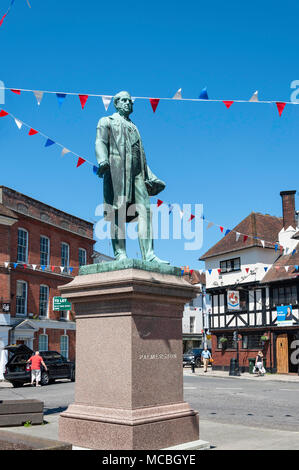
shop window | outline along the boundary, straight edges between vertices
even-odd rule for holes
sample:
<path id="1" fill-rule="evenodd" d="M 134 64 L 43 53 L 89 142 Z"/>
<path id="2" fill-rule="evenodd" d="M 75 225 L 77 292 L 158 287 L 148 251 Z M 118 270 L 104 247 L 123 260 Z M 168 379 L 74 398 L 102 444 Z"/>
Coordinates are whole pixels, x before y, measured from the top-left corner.
<path id="1" fill-rule="evenodd" d="M 236 343 L 233 339 L 233 333 L 224 333 L 223 335 L 219 336 L 217 336 L 217 347 L 218 349 L 222 349 L 223 346 L 221 345 L 223 344 L 220 340 L 220 338 L 225 337 L 227 340 L 225 344 L 225 347 L 228 349 L 236 349 Z"/>
<path id="2" fill-rule="evenodd" d="M 262 335 L 260 334 L 256 335 L 243 335 L 242 338 L 242 348 L 245 349 L 261 349 L 262 347 L 261 339 L 260 339 Z"/>

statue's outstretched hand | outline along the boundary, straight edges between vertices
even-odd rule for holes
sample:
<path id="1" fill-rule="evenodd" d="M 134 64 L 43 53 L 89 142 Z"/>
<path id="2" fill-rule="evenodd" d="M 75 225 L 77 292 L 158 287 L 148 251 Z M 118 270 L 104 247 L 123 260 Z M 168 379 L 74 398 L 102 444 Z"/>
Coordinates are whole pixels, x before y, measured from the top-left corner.
<path id="1" fill-rule="evenodd" d="M 102 165 L 101 163 L 97 172 L 97 175 L 101 178 L 102 178 L 104 173 L 110 168 L 110 166 L 109 162 L 104 162 Z"/>

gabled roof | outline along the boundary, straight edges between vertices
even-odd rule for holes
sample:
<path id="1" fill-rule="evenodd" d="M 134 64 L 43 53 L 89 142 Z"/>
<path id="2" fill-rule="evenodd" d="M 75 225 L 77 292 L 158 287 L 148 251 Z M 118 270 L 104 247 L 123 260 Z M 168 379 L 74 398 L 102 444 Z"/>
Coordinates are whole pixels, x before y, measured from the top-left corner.
<path id="1" fill-rule="evenodd" d="M 296 247 L 296 251 L 293 255 L 291 253 L 287 255 L 280 256 L 267 272 L 264 277 L 260 282 L 265 283 L 278 281 L 292 279 L 299 277 L 299 271 L 296 271 L 294 265 L 299 265 L 299 242 Z M 287 272 L 285 269 L 285 266 L 290 266 Z"/>
<path id="2" fill-rule="evenodd" d="M 262 247 L 261 240 L 265 241 L 265 248 L 270 248 L 274 249 L 274 245 L 278 239 L 278 234 L 283 227 L 283 222 L 282 218 L 276 217 L 266 214 L 252 212 L 244 219 L 230 232 L 225 236 L 221 240 L 208 250 L 205 254 L 201 256 L 200 260 L 204 260 L 211 257 L 245 249 L 251 247 Z M 236 231 L 241 234 L 237 242 L 236 238 Z M 244 242 L 244 235 L 248 235 L 248 239 Z"/>
<path id="3" fill-rule="evenodd" d="M 206 278 L 205 273 L 201 273 L 197 270 L 193 270 L 192 273 L 193 274 L 188 273 L 184 274 L 183 277 L 186 280 L 192 284 L 192 285 L 199 284 L 205 285 L 206 283 Z"/>

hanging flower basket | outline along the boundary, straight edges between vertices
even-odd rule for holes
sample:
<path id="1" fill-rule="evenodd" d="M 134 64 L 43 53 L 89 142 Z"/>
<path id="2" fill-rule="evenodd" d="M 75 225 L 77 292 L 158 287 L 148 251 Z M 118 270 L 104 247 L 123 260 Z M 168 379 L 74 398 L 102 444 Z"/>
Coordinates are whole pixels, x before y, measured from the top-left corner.
<path id="1" fill-rule="evenodd" d="M 223 337 L 220 338 L 220 343 L 225 344 L 227 342 L 227 338 Z"/>
<path id="2" fill-rule="evenodd" d="M 260 338 L 262 342 L 264 342 L 269 341 L 269 337 L 265 335 L 262 335 L 264 336 L 260 336 L 262 337 Z"/>

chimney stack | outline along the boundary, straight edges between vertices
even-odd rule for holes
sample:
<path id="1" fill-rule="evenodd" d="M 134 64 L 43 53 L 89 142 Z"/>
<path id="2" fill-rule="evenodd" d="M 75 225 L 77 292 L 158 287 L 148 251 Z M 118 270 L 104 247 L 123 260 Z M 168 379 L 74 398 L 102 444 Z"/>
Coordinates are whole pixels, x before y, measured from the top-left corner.
<path id="1" fill-rule="evenodd" d="M 283 220 L 283 226 L 285 230 L 289 227 L 291 226 L 295 229 L 297 224 L 296 223 L 295 199 L 296 190 L 292 190 L 288 191 L 281 191 L 280 194 L 282 198 Z"/>

